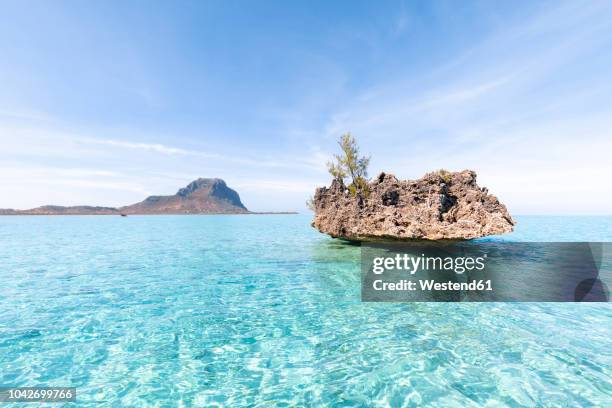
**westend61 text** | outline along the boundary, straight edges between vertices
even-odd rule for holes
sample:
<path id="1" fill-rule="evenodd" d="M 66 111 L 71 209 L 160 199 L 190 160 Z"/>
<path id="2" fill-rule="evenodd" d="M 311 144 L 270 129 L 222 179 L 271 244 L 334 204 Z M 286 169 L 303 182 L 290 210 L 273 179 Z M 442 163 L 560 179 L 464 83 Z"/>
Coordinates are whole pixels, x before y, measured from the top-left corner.
<path id="1" fill-rule="evenodd" d="M 414 291 L 418 290 L 425 291 L 493 291 L 491 280 L 482 280 L 467 282 L 455 282 L 451 281 L 443 282 L 439 282 L 432 280 L 418 280 L 418 286 L 416 281 L 402 280 L 395 282 L 387 282 L 380 280 L 375 280 L 373 283 L 374 290 L 379 291 Z"/>

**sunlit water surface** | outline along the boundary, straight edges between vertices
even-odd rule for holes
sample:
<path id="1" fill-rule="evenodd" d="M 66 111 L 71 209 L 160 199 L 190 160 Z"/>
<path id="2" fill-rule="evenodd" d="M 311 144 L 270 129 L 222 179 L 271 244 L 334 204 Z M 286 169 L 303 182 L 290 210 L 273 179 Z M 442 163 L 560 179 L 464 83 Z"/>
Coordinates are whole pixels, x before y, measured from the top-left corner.
<path id="1" fill-rule="evenodd" d="M 359 247 L 337 242 L 311 229 L 308 216 L 148 216 L 0 217 L 0 386 L 75 386 L 82 405 L 151 406 L 420 406 L 612 406 L 612 309 L 609 304 L 433 304 L 366 304 L 360 302 Z M 612 217 L 520 217 L 516 232 L 503 238 L 521 241 L 612 241 Z"/>

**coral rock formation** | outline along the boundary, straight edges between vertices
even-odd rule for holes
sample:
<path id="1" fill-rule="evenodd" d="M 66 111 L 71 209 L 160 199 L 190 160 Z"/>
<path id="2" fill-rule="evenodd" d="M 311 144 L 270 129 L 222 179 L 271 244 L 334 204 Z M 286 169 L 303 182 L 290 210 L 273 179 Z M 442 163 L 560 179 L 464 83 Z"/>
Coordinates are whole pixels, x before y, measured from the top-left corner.
<path id="1" fill-rule="evenodd" d="M 364 240 L 389 239 L 461 240 L 511 232 L 515 223 L 505 207 L 495 196 L 488 194 L 488 190 L 477 185 L 475 171 L 465 170 L 460 172 L 451 172 L 441 171 L 429 173 L 417 180 L 398 180 L 394 175 L 383 173 L 368 183 L 369 192 L 366 197 L 351 195 L 342 180 L 334 180 L 330 187 L 317 188 L 313 202 L 315 216 L 312 225 L 320 231 L 333 237 L 359 241 Z"/>

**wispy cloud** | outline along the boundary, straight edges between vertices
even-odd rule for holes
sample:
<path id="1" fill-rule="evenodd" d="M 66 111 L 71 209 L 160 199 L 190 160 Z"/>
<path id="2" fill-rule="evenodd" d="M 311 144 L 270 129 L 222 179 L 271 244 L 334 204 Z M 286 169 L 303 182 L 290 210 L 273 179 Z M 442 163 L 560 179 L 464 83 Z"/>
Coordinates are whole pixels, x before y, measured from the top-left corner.
<path id="1" fill-rule="evenodd" d="M 263 157 L 261 158 L 250 157 L 241 152 L 240 154 L 232 155 L 205 152 L 201 150 L 188 149 L 156 143 L 145 143 L 115 140 L 111 139 L 77 138 L 76 141 L 84 143 L 103 145 L 119 148 L 129 149 L 152 152 L 167 155 L 180 155 L 214 159 L 223 162 L 241 164 L 256 167 L 285 168 L 294 168 L 299 167 L 314 168 L 320 165 L 318 160 L 321 156 L 320 152 L 315 152 L 312 156 L 304 155 L 287 160 L 276 160 Z"/>
<path id="2" fill-rule="evenodd" d="M 255 180 L 241 181 L 239 180 L 232 185 L 241 190 L 247 191 L 278 192 L 312 194 L 314 190 L 312 180 Z M 327 183 L 323 181 L 318 184 L 322 186 Z"/>
<path id="3" fill-rule="evenodd" d="M 98 169 L 76 168 L 46 167 L 22 165 L 20 166 L 10 166 L 0 165 L 0 177 L 5 178 L 14 178 L 19 175 L 30 176 L 28 177 L 37 178 L 42 175 L 49 176 L 85 177 L 124 177 L 120 172 Z"/>
<path id="4" fill-rule="evenodd" d="M 78 140 L 87 143 L 104 145 L 123 148 L 141 150 L 173 155 L 179 154 L 180 155 L 196 155 L 206 157 L 216 157 L 216 155 L 211 155 L 201 152 L 195 152 L 184 149 L 168 146 L 156 143 L 153 144 L 149 143 L 138 143 L 106 139 L 83 138 Z"/>
<path id="5" fill-rule="evenodd" d="M 122 205 L 138 201 L 152 193 L 146 188 L 146 179 L 123 174 L 119 172 L 102 169 L 82 168 L 71 168 L 34 166 L 22 163 L 18 164 L 13 163 L 5 164 L 0 163 L 0 188 L 4 191 L 10 191 L 15 192 L 10 197 L 4 196 L 0 203 L 0 208 L 15 208 L 24 209 L 46 204 L 75 205 L 85 204 L 96 205 Z"/>
<path id="6" fill-rule="evenodd" d="M 0 119 L 16 120 L 37 121 L 48 121 L 52 120 L 52 116 L 40 111 L 29 109 L 20 110 L 16 109 L 6 110 L 8 109 L 0 109 Z"/>

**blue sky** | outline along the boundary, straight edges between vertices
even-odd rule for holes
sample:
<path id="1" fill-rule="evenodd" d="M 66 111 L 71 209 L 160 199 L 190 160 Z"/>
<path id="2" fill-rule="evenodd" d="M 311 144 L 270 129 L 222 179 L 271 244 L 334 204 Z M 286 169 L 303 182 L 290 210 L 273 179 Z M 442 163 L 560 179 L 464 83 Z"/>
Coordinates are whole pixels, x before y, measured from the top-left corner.
<path id="1" fill-rule="evenodd" d="M 28 208 L 44 204 L 80 204 L 123 205 L 138 201 L 150 194 L 171 194 L 196 177 L 222 177 L 241 194 L 243 202 L 252 210 L 304 210 L 304 203 L 315 187 L 329 183 L 324 162 L 336 151 L 335 140 L 349 130 L 372 157 L 370 176 L 384 170 L 403 178 L 415 178 L 437 168 L 477 170 L 480 184 L 489 187 L 515 214 L 610 214 L 612 161 L 612 2 L 518 2 L 512 1 L 454 2 L 279 2 L 21 1 L 1 1 L 0 15 L 0 208 Z"/>

